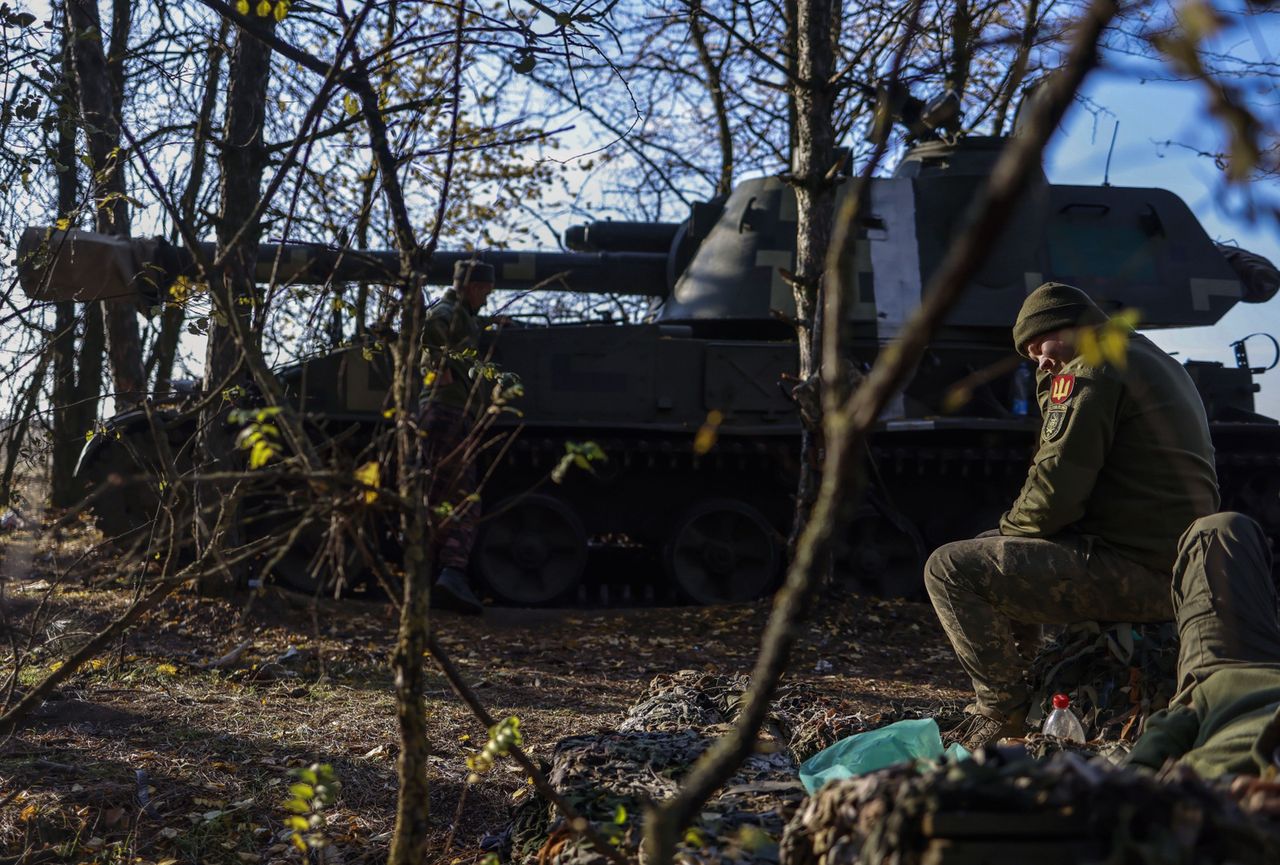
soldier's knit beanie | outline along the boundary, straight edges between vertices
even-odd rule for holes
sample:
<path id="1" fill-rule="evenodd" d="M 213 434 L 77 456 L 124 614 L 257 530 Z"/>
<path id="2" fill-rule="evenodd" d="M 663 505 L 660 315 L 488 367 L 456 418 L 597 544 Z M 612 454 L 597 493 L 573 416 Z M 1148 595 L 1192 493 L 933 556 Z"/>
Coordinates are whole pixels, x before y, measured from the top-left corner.
<path id="1" fill-rule="evenodd" d="M 459 287 L 467 283 L 495 283 L 495 268 L 490 264 L 472 260 L 460 260 L 455 262 L 453 274 L 454 285 Z"/>
<path id="2" fill-rule="evenodd" d="M 1013 328 L 1013 340 L 1018 353 L 1027 357 L 1026 345 L 1038 336 L 1060 329 L 1103 323 L 1108 317 L 1085 292 L 1072 286 L 1053 282 L 1042 284 L 1026 297 Z"/>

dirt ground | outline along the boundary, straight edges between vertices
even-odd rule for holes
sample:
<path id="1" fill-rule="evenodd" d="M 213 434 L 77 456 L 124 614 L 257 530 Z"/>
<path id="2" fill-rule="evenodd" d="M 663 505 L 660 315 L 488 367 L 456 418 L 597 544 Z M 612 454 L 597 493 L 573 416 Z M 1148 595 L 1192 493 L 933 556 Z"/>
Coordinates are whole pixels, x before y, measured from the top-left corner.
<path id="1" fill-rule="evenodd" d="M 214 600 L 179 591 L 112 649 L 66 682 L 35 718 L 0 745 L 0 862 L 193 863 L 301 862 L 305 857 L 292 846 L 283 805 L 298 768 L 329 763 L 342 785 L 338 799 L 321 813 L 326 849 L 311 854 L 315 862 L 351 863 L 384 861 L 394 815 L 397 739 L 389 663 L 397 616 L 389 603 L 371 601 L 317 601 L 269 587 L 256 595 Z M 518 716 L 528 750 L 545 756 L 563 736 L 612 728 L 654 675 L 688 668 L 724 674 L 749 672 L 770 607 L 763 602 L 737 606 L 546 610 L 489 608 L 479 620 L 444 612 L 433 615 L 436 633 L 495 717 Z M 819 603 L 794 657 L 787 680 L 866 715 L 964 700 L 964 679 L 927 605 L 877 600 L 833 591 Z M 94 553 L 90 532 L 83 530 L 37 543 L 20 531 L 0 538 L 5 678 L 28 640 L 39 646 L 17 669 L 17 691 L 34 682 L 130 602 L 139 569 Z M 506 825 L 509 806 L 533 791 L 509 759 L 471 785 L 465 761 L 488 737 L 434 671 L 428 688 L 435 862 L 470 863 L 484 858 L 485 840 Z M 242 654 L 213 666 L 239 646 Z"/>

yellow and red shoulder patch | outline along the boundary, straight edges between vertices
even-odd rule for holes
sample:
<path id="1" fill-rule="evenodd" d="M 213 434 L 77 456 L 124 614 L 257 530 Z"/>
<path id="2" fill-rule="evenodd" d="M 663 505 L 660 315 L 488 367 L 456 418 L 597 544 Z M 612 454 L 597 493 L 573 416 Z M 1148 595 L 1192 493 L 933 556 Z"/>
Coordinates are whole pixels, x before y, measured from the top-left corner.
<path id="1" fill-rule="evenodd" d="M 1054 376 L 1051 382 L 1050 389 L 1050 401 L 1054 404 L 1062 404 L 1067 402 L 1070 398 L 1074 390 L 1075 380 L 1075 376 L 1071 374 L 1060 374 Z"/>

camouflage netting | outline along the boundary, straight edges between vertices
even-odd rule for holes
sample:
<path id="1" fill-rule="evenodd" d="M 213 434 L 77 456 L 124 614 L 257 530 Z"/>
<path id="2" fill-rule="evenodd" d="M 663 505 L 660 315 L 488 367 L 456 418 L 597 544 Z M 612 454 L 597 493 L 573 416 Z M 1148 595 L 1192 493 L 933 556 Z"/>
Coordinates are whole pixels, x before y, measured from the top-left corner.
<path id="1" fill-rule="evenodd" d="M 1067 693 L 1090 738 L 1132 742 L 1141 734 L 1148 716 L 1169 704 L 1175 682 L 1178 641 L 1174 623 L 1100 626 L 1095 622 L 1071 626 L 1039 649 L 1028 677 L 1037 699 L 1028 718 L 1029 728 L 1038 729 L 1050 707 L 1053 693 Z"/>
<path id="2" fill-rule="evenodd" d="M 910 767 L 890 769 L 860 778 L 833 782 L 804 802 L 785 829 L 780 854 L 785 865 L 913 865 L 923 863 L 1035 862 L 1039 865 L 1085 862 L 1140 863 L 1236 863 L 1248 865 L 1280 862 L 1280 826 L 1246 817 L 1222 791 L 1211 787 L 1190 771 L 1178 770 L 1161 779 L 1070 753 L 1058 753 L 1042 761 L 990 751 L 970 761 L 948 765 L 920 774 Z"/>
<path id="3" fill-rule="evenodd" d="M 679 861 L 728 865 L 854 865 L 860 863 L 955 865 L 989 862 L 1202 863 L 1230 861 L 1244 865 L 1280 862 L 1280 826 L 1243 815 L 1224 792 L 1182 769 L 1160 778 L 1089 758 L 1122 754 L 1125 743 L 1113 740 L 1081 746 L 1032 734 L 1021 748 L 985 752 L 973 760 L 920 772 L 908 765 L 829 785 L 807 799 L 797 777 L 802 759 L 846 736 L 920 714 L 920 710 L 864 715 L 785 686 L 772 707 L 758 750 L 701 813 L 680 847 Z M 645 697 L 630 709 L 616 731 L 567 738 L 557 743 L 547 769 L 550 783 L 630 859 L 637 859 L 646 805 L 670 797 L 694 762 L 737 717 L 748 679 L 685 671 L 654 678 Z M 544 865 L 599 865 L 607 860 L 568 828 L 546 800 L 530 796 L 517 807 L 506 837 L 505 861 Z M 1049 669 L 1059 684 L 1075 668 L 1109 676 L 1107 662 L 1066 635 L 1054 644 L 1068 649 Z M 1135 642 L 1134 665 L 1149 663 Z M 934 715 L 956 715 L 958 706 L 943 706 Z M 1104 731 L 1120 728 L 1103 720 Z"/>
<path id="4" fill-rule="evenodd" d="M 646 696 L 630 709 L 616 731 L 567 738 L 556 744 L 548 771 L 549 780 L 604 836 L 614 838 L 623 852 L 634 858 L 642 837 L 641 818 L 648 803 L 673 796 L 679 782 L 703 751 L 735 721 L 749 681 L 745 676 L 720 676 L 694 671 L 682 671 L 672 675 L 660 675 L 651 682 Z M 798 763 L 841 738 L 907 717 L 920 717 L 920 711 L 865 715 L 815 699 L 793 687 L 783 687 L 773 705 L 757 752 L 705 807 L 681 848 L 681 858 L 702 863 L 777 863 L 777 843 L 788 818 L 806 794 L 798 779 Z M 510 861 L 558 865 L 593 865 L 607 861 L 588 844 L 569 834 L 550 803 L 536 796 L 516 808 L 510 833 Z"/>

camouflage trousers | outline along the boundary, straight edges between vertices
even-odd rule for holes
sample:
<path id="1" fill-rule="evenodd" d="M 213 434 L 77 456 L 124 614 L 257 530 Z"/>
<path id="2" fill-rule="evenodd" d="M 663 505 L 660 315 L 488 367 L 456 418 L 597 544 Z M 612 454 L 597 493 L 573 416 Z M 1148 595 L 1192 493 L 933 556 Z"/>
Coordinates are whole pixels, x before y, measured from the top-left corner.
<path id="1" fill-rule="evenodd" d="M 436 532 L 436 569 L 451 567 L 466 571 L 476 539 L 481 507 L 478 499 L 468 502 L 466 498 L 477 490 L 477 467 L 474 459 L 464 452 L 464 444 L 472 424 L 463 409 L 432 402 L 423 408 L 419 424 L 426 434 L 422 446 L 422 466 L 432 474 L 428 484 L 428 505 Z M 436 508 L 446 504 L 453 508 L 447 515 L 437 516 Z"/>
<path id="2" fill-rule="evenodd" d="M 1178 689 L 1186 690 L 1222 667 L 1251 664 L 1280 664 L 1280 625 L 1276 613 L 1276 588 L 1272 576 L 1272 559 L 1265 534 L 1258 524 L 1243 514 L 1226 512 L 1199 519 L 1190 526 L 1180 540 L 1173 576 L 1172 598 L 1179 634 Z"/>
<path id="3" fill-rule="evenodd" d="M 1027 625 L 1068 624 L 1085 621 L 1169 621 L 1173 615 L 1170 597 L 1171 576 L 1126 558 L 1094 536 L 1063 533 L 1048 539 L 1013 537 L 990 533 L 974 539 L 949 543 L 935 550 L 925 566 L 925 581 L 933 606 L 960 662 L 972 680 L 978 713 L 1002 720 L 1024 708 L 1031 698 L 1022 674 L 1028 661 L 1018 650 L 1014 637 Z"/>

